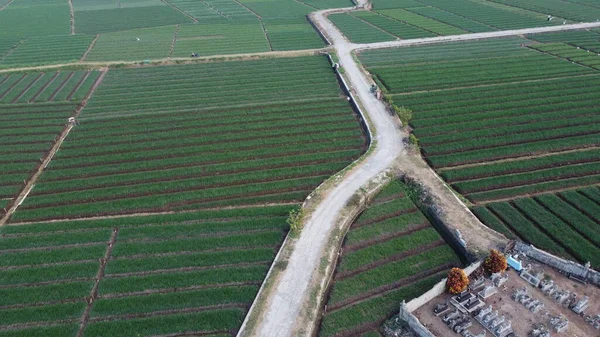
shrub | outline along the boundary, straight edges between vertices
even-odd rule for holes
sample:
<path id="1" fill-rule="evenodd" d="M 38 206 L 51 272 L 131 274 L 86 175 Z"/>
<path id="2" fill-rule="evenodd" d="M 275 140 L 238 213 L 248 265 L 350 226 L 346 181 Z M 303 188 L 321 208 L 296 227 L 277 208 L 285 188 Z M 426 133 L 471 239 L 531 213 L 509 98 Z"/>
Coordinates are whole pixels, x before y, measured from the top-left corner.
<path id="1" fill-rule="evenodd" d="M 504 255 L 497 250 L 496 249 L 492 249 L 489 256 L 486 259 L 484 263 L 484 267 L 486 271 L 491 274 L 504 271 L 507 269 L 507 261 Z"/>
<path id="2" fill-rule="evenodd" d="M 465 290 L 469 284 L 469 280 L 466 274 L 463 269 L 457 268 L 452 268 L 448 274 L 447 281 L 446 285 L 448 290 L 451 294 L 457 294 Z"/>

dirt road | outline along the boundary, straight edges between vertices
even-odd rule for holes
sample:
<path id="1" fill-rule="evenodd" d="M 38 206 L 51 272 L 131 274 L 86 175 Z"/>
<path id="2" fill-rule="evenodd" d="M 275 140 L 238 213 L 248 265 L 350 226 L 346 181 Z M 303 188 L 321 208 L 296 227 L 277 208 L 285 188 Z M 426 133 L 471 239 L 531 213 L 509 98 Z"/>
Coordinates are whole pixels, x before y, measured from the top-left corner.
<path id="1" fill-rule="evenodd" d="M 462 35 L 366 44 L 355 44 L 348 42 L 336 27 L 326 18 L 328 14 L 354 10 L 354 8 L 346 8 L 321 11 L 311 14 L 314 25 L 328 38 L 338 55 L 341 64 L 363 107 L 374 130 L 372 151 L 364 161 L 355 168 L 338 184 L 325 197 L 307 221 L 295 245 L 286 268 L 276 279 L 274 288 L 262 307 L 260 313 L 256 313 L 256 324 L 250 328 L 245 321 L 238 336 L 283 337 L 302 336 L 312 329 L 306 326 L 315 322 L 306 322 L 303 313 L 313 311 L 318 303 L 311 299 L 311 291 L 322 280 L 316 280 L 321 260 L 337 223 L 338 216 L 351 197 L 372 179 L 389 168 L 395 166 L 429 190 L 437 204 L 442 209 L 441 216 L 445 221 L 461 231 L 469 248 L 476 251 L 483 251 L 503 244 L 505 238 L 484 226 L 479 221 L 434 172 L 427 165 L 418 154 L 410 153 L 403 147 L 402 139 L 407 136 L 395 119 L 390 116 L 384 105 L 369 92 L 371 81 L 352 57 L 352 52 L 356 50 L 394 47 L 468 40 L 595 27 L 600 27 L 600 22 Z"/>

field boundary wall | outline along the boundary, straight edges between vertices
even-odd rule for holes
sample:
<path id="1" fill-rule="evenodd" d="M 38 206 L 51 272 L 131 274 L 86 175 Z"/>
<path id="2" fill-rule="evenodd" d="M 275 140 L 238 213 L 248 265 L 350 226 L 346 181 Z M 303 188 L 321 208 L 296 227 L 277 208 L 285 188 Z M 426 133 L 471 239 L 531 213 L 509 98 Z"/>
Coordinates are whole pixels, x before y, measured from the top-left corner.
<path id="1" fill-rule="evenodd" d="M 444 278 L 430 289 L 430 290 L 418 297 L 413 299 L 406 304 L 406 308 L 409 312 L 413 312 L 419 308 L 427 303 L 434 298 L 444 293 L 446 286 L 446 282 L 447 278 Z M 482 260 L 473 263 L 464 269 L 465 273 L 469 275 L 482 265 Z"/>
<path id="2" fill-rule="evenodd" d="M 343 92 L 350 98 L 349 102 L 359 117 L 359 122 L 367 138 L 368 146 L 369 147 L 371 146 L 372 138 L 372 133 L 368 123 L 366 120 L 366 115 L 363 111 L 355 97 L 350 87 L 339 70 L 330 54 L 327 54 L 327 57 L 338 80 L 342 85 Z"/>
<path id="3" fill-rule="evenodd" d="M 515 241 L 514 249 L 537 261 L 557 269 L 570 275 L 574 275 L 600 287 L 600 272 L 587 267 L 575 262 L 558 257 L 537 248 L 532 245 L 529 245 L 519 241 Z"/>
<path id="4" fill-rule="evenodd" d="M 328 37 L 325 35 L 323 33 L 315 24 L 312 20 L 310 14 L 306 15 L 306 18 L 309 23 L 318 34 L 321 38 L 326 44 L 327 46 L 331 46 L 332 44 Z"/>

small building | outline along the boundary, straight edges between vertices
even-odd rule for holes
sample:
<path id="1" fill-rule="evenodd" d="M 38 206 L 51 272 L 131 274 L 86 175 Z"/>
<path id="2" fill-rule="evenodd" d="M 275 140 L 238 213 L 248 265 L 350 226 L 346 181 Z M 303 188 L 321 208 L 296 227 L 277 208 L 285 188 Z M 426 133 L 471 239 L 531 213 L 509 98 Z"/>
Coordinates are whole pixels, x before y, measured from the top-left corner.
<path id="1" fill-rule="evenodd" d="M 521 261 L 519 261 L 514 258 L 510 255 L 508 255 L 507 260 L 507 265 L 519 272 L 523 269 Z"/>

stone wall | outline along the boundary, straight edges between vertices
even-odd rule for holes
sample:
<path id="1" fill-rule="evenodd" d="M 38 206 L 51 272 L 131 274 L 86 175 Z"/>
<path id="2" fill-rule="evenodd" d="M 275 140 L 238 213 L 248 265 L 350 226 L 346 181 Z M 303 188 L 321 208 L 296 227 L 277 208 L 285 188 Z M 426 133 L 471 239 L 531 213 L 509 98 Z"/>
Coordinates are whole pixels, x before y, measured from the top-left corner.
<path id="1" fill-rule="evenodd" d="M 399 317 L 408 324 L 411 329 L 420 337 L 437 337 L 431 333 L 426 327 L 422 325 L 418 319 L 409 311 L 406 304 L 403 302 L 401 303 Z"/>
<path id="2" fill-rule="evenodd" d="M 597 271 L 582 265 L 575 262 L 563 259 L 536 248 L 532 245 L 529 245 L 519 241 L 514 242 L 514 249 L 537 261 L 562 271 L 568 274 L 571 274 L 586 280 L 591 283 L 600 286 L 600 272 Z"/>
<path id="3" fill-rule="evenodd" d="M 419 308 L 427 303 L 434 298 L 444 293 L 446 285 L 446 278 L 444 278 L 430 289 L 429 291 L 405 304 L 408 312 L 413 312 Z M 475 271 L 481 265 L 482 261 L 478 261 L 463 269 L 468 276 Z"/>

